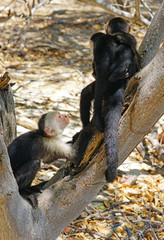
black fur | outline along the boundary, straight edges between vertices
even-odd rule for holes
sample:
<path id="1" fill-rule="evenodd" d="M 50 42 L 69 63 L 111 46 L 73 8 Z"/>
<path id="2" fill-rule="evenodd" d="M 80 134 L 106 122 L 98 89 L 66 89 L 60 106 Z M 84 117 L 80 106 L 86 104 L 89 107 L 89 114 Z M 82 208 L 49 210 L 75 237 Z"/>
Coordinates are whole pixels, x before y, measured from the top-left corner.
<path id="1" fill-rule="evenodd" d="M 104 138 L 107 160 L 106 181 L 111 182 L 116 178 L 116 171 L 118 163 L 118 138 L 117 136 L 118 124 L 121 117 L 121 111 L 124 99 L 124 90 L 129 80 L 140 68 L 140 58 L 137 52 L 136 47 L 136 41 L 134 37 L 128 33 L 123 31 L 129 28 L 124 20 L 119 18 L 115 18 L 115 20 L 112 20 L 112 34 L 104 34 L 97 38 L 94 44 L 94 48 L 93 53 L 94 57 L 93 62 L 93 70 L 95 77 L 96 81 L 92 83 L 82 90 L 80 104 L 80 108 L 81 118 L 84 128 L 89 123 L 90 117 L 90 110 L 91 102 L 94 98 L 94 108 L 93 123 L 101 132 L 104 128 Z M 105 106 L 105 118 L 103 123 L 102 112 L 102 104 L 104 100 Z"/>
<path id="2" fill-rule="evenodd" d="M 55 137 L 51 137 L 46 134 L 44 130 L 45 128 L 44 123 L 45 125 L 45 121 L 46 113 L 40 119 L 38 125 L 38 130 L 30 131 L 26 133 L 21 135 L 15 139 L 13 141 L 8 147 L 8 152 L 11 164 L 12 169 L 18 185 L 19 187 L 20 194 L 27 198 L 34 206 L 37 202 L 36 197 L 32 196 L 34 192 L 41 190 L 41 184 L 37 187 L 31 187 L 31 184 L 40 168 L 41 162 L 41 158 L 45 162 L 52 162 L 59 158 L 67 158 L 67 153 L 56 153 L 56 149 L 49 149 L 44 145 L 45 141 L 53 141 Z M 31 195 L 31 200 L 29 199 Z"/>

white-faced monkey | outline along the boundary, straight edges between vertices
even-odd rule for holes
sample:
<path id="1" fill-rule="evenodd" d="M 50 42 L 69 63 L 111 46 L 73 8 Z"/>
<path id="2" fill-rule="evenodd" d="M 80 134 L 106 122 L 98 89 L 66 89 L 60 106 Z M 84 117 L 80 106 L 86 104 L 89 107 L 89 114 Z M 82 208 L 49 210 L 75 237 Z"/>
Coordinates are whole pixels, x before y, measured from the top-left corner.
<path id="1" fill-rule="evenodd" d="M 61 136 L 62 132 L 69 122 L 67 115 L 61 114 L 58 112 L 49 112 L 46 114 L 42 115 L 38 123 L 38 129 L 36 130 L 30 131 L 26 133 L 21 135 L 15 139 L 13 141 L 8 147 L 8 153 L 10 158 L 11 166 L 19 188 L 20 194 L 26 197 L 33 195 L 33 189 L 36 189 L 32 187 L 31 188 L 31 184 L 34 179 L 36 174 L 40 167 L 40 163 L 41 159 L 46 163 L 52 162 L 59 158 L 73 159 L 74 154 L 74 150 L 73 152 L 72 146 L 62 141 Z M 35 200 L 30 199 L 31 203 L 33 201 L 33 205 L 35 205 Z"/>

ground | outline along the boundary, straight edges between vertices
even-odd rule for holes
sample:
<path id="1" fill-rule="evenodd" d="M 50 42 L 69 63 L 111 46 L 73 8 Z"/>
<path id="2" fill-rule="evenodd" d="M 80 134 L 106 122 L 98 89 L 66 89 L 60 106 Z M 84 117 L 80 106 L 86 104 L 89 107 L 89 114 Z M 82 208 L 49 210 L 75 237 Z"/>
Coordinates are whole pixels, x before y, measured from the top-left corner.
<path id="1" fill-rule="evenodd" d="M 4 0 L 0 5 L 0 27 L 1 31 L 0 42 L 1 49 L 0 54 L 0 75 L 8 71 L 11 78 L 12 87 L 15 101 L 18 135 L 36 127 L 37 119 L 44 113 L 52 110 L 56 110 L 70 115 L 70 123 L 64 133 L 64 137 L 65 141 L 70 140 L 73 135 L 82 128 L 79 117 L 79 98 L 82 88 L 93 80 L 91 73 L 92 54 L 89 44 L 89 39 L 92 34 L 98 31 L 103 31 L 105 22 L 109 19 L 110 15 L 97 7 L 77 1 L 69 0 L 55 0 L 41 8 L 37 10 L 32 18 L 26 18 L 28 12 L 23 1 L 14 1 Z M 149 142 L 150 134 L 144 141 L 144 154 L 138 152 L 139 148 L 133 152 L 129 158 L 121 166 L 117 180 L 112 184 L 107 184 L 93 201 L 77 219 L 61 234 L 60 239 L 110 239 L 130 239 L 130 234 L 136 239 L 157 239 L 164 239 L 164 234 L 162 233 L 164 218 L 163 219 L 164 207 L 164 179 L 162 175 L 163 163 L 159 158 L 157 153 Z M 42 170 L 38 173 L 36 182 L 50 178 L 55 172 L 60 163 L 57 165 L 51 165 L 51 167 L 43 166 Z M 139 45 L 146 31 L 146 27 L 142 26 L 133 25 L 132 32 L 135 36 Z M 159 136 L 164 125 L 164 120 L 162 117 L 156 126 Z M 159 4 L 155 3 L 155 11 Z"/>

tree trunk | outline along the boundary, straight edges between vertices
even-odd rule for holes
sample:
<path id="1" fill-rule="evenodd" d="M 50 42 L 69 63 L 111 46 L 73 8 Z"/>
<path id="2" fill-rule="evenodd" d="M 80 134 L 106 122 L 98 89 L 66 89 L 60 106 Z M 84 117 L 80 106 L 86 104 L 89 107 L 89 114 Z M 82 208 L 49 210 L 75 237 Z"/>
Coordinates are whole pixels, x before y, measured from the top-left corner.
<path id="1" fill-rule="evenodd" d="M 142 62 L 142 67 L 145 67 L 154 57 L 155 56 L 161 42 L 164 37 L 164 1 L 162 1 L 161 5 L 152 21 L 150 26 L 143 40 L 139 49 L 139 53 L 141 54 Z M 151 38 L 151 42 L 150 40 Z"/>
<path id="2" fill-rule="evenodd" d="M 0 120 L 1 118 L 0 125 L 0 131 L 4 138 L 6 145 L 9 145 L 16 135 L 16 127 L 15 110 L 13 97 L 11 88 L 12 87 L 8 86 L 8 81 L 9 83 L 10 79 L 7 72 L 0 78 Z"/>

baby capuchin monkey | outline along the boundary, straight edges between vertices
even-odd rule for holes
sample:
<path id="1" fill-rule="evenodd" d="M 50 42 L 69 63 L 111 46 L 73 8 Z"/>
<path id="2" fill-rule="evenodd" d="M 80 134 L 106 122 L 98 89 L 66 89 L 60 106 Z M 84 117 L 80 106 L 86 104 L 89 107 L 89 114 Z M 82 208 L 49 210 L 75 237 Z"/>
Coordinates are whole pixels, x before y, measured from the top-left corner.
<path id="1" fill-rule="evenodd" d="M 38 203 L 34 193 L 37 188 L 30 186 L 40 168 L 41 160 L 45 163 L 49 163 L 54 161 L 60 158 L 72 159 L 74 155 L 74 151 L 71 145 L 66 143 L 62 141 L 61 135 L 65 127 L 68 125 L 69 121 L 67 115 L 61 114 L 58 112 L 49 112 L 43 115 L 42 115 L 38 123 L 38 129 L 36 130 L 30 131 L 17 137 L 8 147 L 8 152 L 10 159 L 12 169 L 18 185 L 20 194 L 29 200 L 32 205 L 34 206 Z"/>
<path id="2" fill-rule="evenodd" d="M 103 36 L 105 35 L 105 34 L 101 32 L 96 32 L 98 33 L 93 34 L 90 39 L 90 46 L 93 52 L 94 49 L 94 46 L 95 42 Z M 92 67 L 93 73 L 92 71 L 92 75 L 96 80 L 96 73 L 94 61 L 94 57 L 93 55 Z"/>

